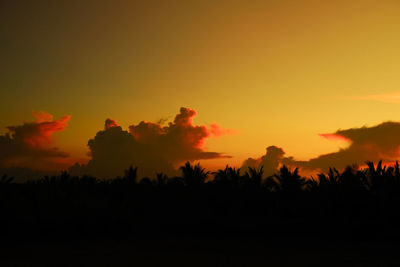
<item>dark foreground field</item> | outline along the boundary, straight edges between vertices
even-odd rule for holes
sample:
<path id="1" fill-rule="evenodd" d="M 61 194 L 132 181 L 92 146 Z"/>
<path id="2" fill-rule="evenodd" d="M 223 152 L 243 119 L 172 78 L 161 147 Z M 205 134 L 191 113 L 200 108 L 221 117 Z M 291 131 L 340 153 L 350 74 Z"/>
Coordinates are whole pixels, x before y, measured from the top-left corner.
<path id="1" fill-rule="evenodd" d="M 128 169 L 124 177 L 102 181 L 92 177 L 72 177 L 66 173 L 56 177 L 46 177 L 42 179 L 19 184 L 6 177 L 0 180 L 0 207 L 1 213 L 0 266 L 400 266 L 400 166 L 386 168 L 369 163 L 369 169 L 359 170 L 348 168 L 342 172 L 332 170 L 327 174 L 320 174 L 317 179 L 305 179 L 296 172 L 283 167 L 273 177 L 263 177 L 262 170 L 249 169 L 245 175 L 232 168 L 218 171 L 211 180 L 206 180 L 208 173 L 199 166 L 185 165 L 182 169 L 182 177 L 169 178 L 159 173 L 156 180 L 136 178 L 136 169 Z"/>
<path id="2" fill-rule="evenodd" d="M 381 242 L 327 242 L 316 239 L 304 240 L 298 240 L 294 238 L 266 239 L 252 238 L 194 238 L 183 237 L 178 238 L 120 240 L 100 240 L 102 239 L 45 242 L 38 240 L 32 240 L 23 244 L 12 243 L 2 248 L 2 256 L 0 260 L 0 266 L 153 266 L 400 266 L 399 247 L 393 243 Z"/>

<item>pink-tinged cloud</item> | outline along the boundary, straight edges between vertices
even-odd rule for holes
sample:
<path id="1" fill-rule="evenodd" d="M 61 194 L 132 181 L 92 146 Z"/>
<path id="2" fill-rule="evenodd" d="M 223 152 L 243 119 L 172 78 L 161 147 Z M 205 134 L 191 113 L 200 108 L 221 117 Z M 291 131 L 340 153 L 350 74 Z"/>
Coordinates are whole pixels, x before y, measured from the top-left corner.
<path id="1" fill-rule="evenodd" d="M 23 125 L 6 127 L 16 141 L 25 143 L 27 146 L 39 148 L 51 144 L 51 137 L 53 133 L 63 131 L 67 126 L 67 124 L 71 117 L 70 115 L 61 118 L 57 120 L 53 120 L 53 116 L 42 111 L 40 112 L 33 112 L 33 114 L 37 120 L 36 122 L 32 122 L 24 123 Z"/>
<path id="2" fill-rule="evenodd" d="M 195 125 L 193 121 L 196 115 L 196 111 L 188 108 L 181 108 L 179 113 L 175 117 L 173 121 L 164 126 L 160 123 L 142 121 L 138 124 L 129 126 L 129 131 L 124 130 L 114 121 L 109 118 L 106 122 L 106 126 L 104 131 L 99 131 L 93 139 L 89 140 L 88 144 L 92 158 L 87 165 L 80 166 L 76 166 L 71 170 L 77 174 L 90 174 L 102 177 L 114 177 L 122 174 L 124 169 L 128 168 L 131 165 L 138 166 L 140 174 L 152 176 L 157 172 L 163 171 L 169 173 L 174 173 L 174 168 L 178 165 L 186 161 L 227 157 L 221 153 L 204 151 L 203 146 L 204 141 L 211 136 L 211 130 L 204 126 Z"/>
<path id="3" fill-rule="evenodd" d="M 335 134 L 331 134 L 327 133 L 329 134 L 319 134 L 319 136 L 325 138 L 329 140 L 336 141 L 340 141 L 351 142 L 351 139 L 348 138 L 341 135 Z"/>
<path id="4" fill-rule="evenodd" d="M 303 167 L 307 169 L 327 170 L 330 167 L 343 168 L 349 165 L 362 165 L 367 161 L 377 161 L 382 160 L 385 162 L 389 162 L 397 160 L 400 158 L 400 122 L 392 122 L 388 121 L 372 127 L 353 128 L 344 130 L 339 130 L 336 132 L 325 136 L 330 136 L 344 140 L 349 140 L 351 144 L 347 147 L 336 152 L 321 155 L 307 161 L 298 161 L 291 158 L 284 158 L 282 162 L 289 165 L 294 165 Z"/>
<path id="5" fill-rule="evenodd" d="M 223 128 L 219 125 L 220 124 L 214 123 L 210 125 L 210 130 L 211 134 L 215 137 L 219 137 L 225 135 L 231 135 L 236 133 L 236 131 L 232 129 L 224 128 Z"/>
<path id="6" fill-rule="evenodd" d="M 172 157 L 179 157 L 180 154 L 185 155 L 181 158 L 185 158 L 189 155 L 193 154 L 196 159 L 200 155 L 204 154 L 202 148 L 204 140 L 210 136 L 210 131 L 204 126 L 195 126 L 193 123 L 193 119 L 198 114 L 194 110 L 187 108 L 181 108 L 180 113 L 176 115 L 174 121 L 169 123 L 168 126 L 162 127 L 159 123 L 146 122 L 142 121 L 137 125 L 133 125 L 129 126 L 129 132 L 135 137 L 137 141 L 147 143 L 152 143 L 158 147 L 162 147 L 172 153 Z"/>
<path id="7" fill-rule="evenodd" d="M 354 99 L 359 100 L 369 100 L 382 102 L 387 103 L 391 103 L 400 104 L 400 92 L 391 92 L 393 93 L 374 94 L 367 95 L 363 96 L 354 97 Z"/>
<path id="8" fill-rule="evenodd" d="M 284 157 L 285 152 L 281 148 L 274 146 L 267 147 L 267 152 L 265 156 L 258 158 L 250 158 L 245 161 L 242 166 L 242 170 L 246 171 L 248 167 L 259 167 L 264 166 L 264 170 L 267 176 L 275 172 L 279 166 L 286 165 L 293 167 L 300 167 L 306 172 L 327 171 L 331 167 L 342 169 L 350 165 L 364 166 L 366 161 L 370 161 L 377 162 L 381 160 L 385 163 L 392 163 L 400 159 L 400 122 L 395 122 L 389 121 L 370 127 L 364 127 L 339 130 L 334 133 L 322 134 L 320 136 L 327 139 L 344 141 L 348 142 L 348 147 L 335 152 L 324 154 L 312 159 L 303 161 L 297 160 L 292 157 Z"/>
<path id="9" fill-rule="evenodd" d="M 137 125 L 133 125 L 129 126 L 129 131 L 134 137 L 138 142 L 145 143 L 151 143 L 155 142 L 160 135 L 165 134 L 165 130 L 164 129 L 160 124 L 156 123 L 142 121 Z"/>
<path id="10" fill-rule="evenodd" d="M 0 136 L 0 169 L 18 166 L 27 168 L 48 170 L 58 168 L 61 166 L 66 167 L 66 160 L 61 158 L 69 157 L 67 153 L 61 151 L 57 148 L 53 147 L 52 135 L 65 129 L 71 116 L 65 116 L 57 120 L 53 120 L 53 116 L 45 112 L 41 111 L 42 112 L 33 112 L 34 117 L 36 118 L 36 122 L 27 122 L 21 125 L 15 126 L 10 126 L 6 127 L 9 132 Z"/>
<path id="11" fill-rule="evenodd" d="M 36 122 L 40 123 L 45 122 L 49 122 L 53 121 L 53 116 L 50 114 L 46 112 L 42 111 L 32 111 L 32 115 L 36 118 Z"/>
<path id="12" fill-rule="evenodd" d="M 117 127 L 119 126 L 117 122 L 115 120 L 108 118 L 107 118 L 105 122 L 104 129 L 104 130 L 108 130 L 108 129 L 113 127 Z"/>

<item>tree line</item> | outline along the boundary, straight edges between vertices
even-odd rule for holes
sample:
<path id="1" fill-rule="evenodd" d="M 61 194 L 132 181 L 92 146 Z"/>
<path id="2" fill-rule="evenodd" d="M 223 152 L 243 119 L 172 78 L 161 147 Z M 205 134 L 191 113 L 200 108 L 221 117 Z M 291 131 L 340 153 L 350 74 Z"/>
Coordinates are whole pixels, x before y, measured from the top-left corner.
<path id="1" fill-rule="evenodd" d="M 106 234 L 131 234 L 183 232 L 190 233 L 246 233 L 253 232 L 258 234 L 289 233 L 328 233 L 334 236 L 343 236 L 368 232 L 370 236 L 396 236 L 400 217 L 400 168 L 398 162 L 393 166 L 383 166 L 382 162 L 377 163 L 367 162 L 367 168 L 359 169 L 350 166 L 341 171 L 333 168 L 312 178 L 301 177 L 298 169 L 292 170 L 283 165 L 273 176 L 264 177 L 263 169 L 249 168 L 244 174 L 237 168 L 227 166 L 223 169 L 211 173 L 200 166 L 188 162 L 180 168 L 181 176 L 169 177 L 162 173 L 158 173 L 155 179 L 144 178 L 140 179 L 137 174 L 138 168 L 132 167 L 126 170 L 124 176 L 113 179 L 98 179 L 90 176 L 74 177 L 63 171 L 59 176 L 46 177 L 21 183 L 14 183 L 12 179 L 4 175 L 0 181 L 0 208 L 2 212 L 1 227 L 9 230 L 7 234 L 17 233 L 30 234 Z"/>

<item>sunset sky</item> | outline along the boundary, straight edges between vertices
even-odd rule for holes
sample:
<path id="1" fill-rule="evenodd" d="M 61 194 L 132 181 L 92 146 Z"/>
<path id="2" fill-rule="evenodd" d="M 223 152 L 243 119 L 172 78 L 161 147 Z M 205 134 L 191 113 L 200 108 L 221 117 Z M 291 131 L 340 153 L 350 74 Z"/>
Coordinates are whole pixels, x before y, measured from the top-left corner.
<path id="1" fill-rule="evenodd" d="M 302 162 L 350 146 L 350 140 L 357 140 L 349 128 L 372 127 L 387 121 L 400 122 L 400 1 L 395 1 L 207 1 L 1 1 L 0 6 L 0 87 L 0 135 L 9 132 L 8 126 L 16 126 L 35 121 L 31 111 L 49 113 L 57 119 L 72 115 L 64 130 L 56 131 L 47 142 L 68 155 L 67 164 L 78 162 L 85 163 L 91 158 L 87 144 L 104 126 L 105 119 L 110 118 L 127 131 L 129 126 L 137 125 L 142 121 L 157 123 L 161 120 L 165 128 L 184 107 L 197 112 L 192 125 L 205 126 L 210 133 L 212 124 L 217 123 L 221 134 L 209 134 L 202 144 L 193 144 L 199 153 L 214 152 L 221 153 L 222 157 L 198 158 L 204 167 L 219 168 L 229 164 L 239 167 L 249 157 L 258 158 L 264 155 L 268 146 L 276 146 L 283 149 L 286 156 Z M 397 124 L 382 128 L 395 130 L 383 133 L 396 147 L 385 155 L 381 150 L 388 145 L 379 143 L 380 133 L 362 144 L 362 148 L 377 154 L 370 159 L 381 157 L 392 159 L 397 157 Z M 44 121 L 53 121 L 44 113 L 34 113 Z M 340 129 L 340 135 L 319 135 L 336 133 Z M 168 130 L 173 135 L 175 124 Z M 190 160 L 196 158 L 192 152 Z"/>

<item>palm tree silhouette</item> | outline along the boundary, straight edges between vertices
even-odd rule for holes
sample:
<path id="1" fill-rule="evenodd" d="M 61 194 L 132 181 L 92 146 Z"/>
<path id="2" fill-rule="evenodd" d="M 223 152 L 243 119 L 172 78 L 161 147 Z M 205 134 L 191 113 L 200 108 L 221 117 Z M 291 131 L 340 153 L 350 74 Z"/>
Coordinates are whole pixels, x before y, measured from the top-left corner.
<path id="1" fill-rule="evenodd" d="M 156 173 L 156 185 L 158 186 L 162 186 L 166 185 L 168 180 L 168 176 L 166 174 L 162 173 Z"/>
<path id="2" fill-rule="evenodd" d="M 184 183 L 189 186 L 198 186 L 204 183 L 209 174 L 210 173 L 203 168 L 202 168 L 198 162 L 196 165 L 191 165 L 190 162 L 186 162 L 185 165 L 180 167 L 180 169 L 182 172 Z"/>
<path id="3" fill-rule="evenodd" d="M 382 167 L 382 161 L 379 161 L 375 169 L 374 162 L 368 161 L 366 163 L 368 167 L 366 170 L 366 178 L 364 181 L 365 185 L 369 191 L 373 192 L 374 193 L 380 193 L 384 190 L 385 184 L 385 180 L 386 176 L 392 172 L 392 168 L 386 169 L 386 166 Z"/>
<path id="4" fill-rule="evenodd" d="M 230 187 L 237 188 L 243 185 L 243 178 L 240 174 L 240 168 L 236 169 L 237 168 L 228 167 L 230 166 L 226 165 L 225 169 L 220 169 L 216 172 L 212 173 L 214 174 L 214 183 Z"/>
<path id="5" fill-rule="evenodd" d="M 366 186 L 365 185 L 365 174 L 361 171 L 357 171 L 354 167 L 350 166 L 347 166 L 344 171 L 340 174 L 339 179 L 339 183 L 341 192 L 350 196 L 354 197 L 354 194 L 359 193 L 366 192 L 367 190 Z"/>
<path id="6" fill-rule="evenodd" d="M 138 168 L 136 167 L 131 166 L 123 173 L 125 173 L 124 178 L 127 182 L 128 184 L 133 185 L 137 183 L 137 172 Z"/>
<path id="7" fill-rule="evenodd" d="M 339 189 L 340 175 L 339 171 L 335 168 L 329 168 L 328 174 L 322 173 L 318 174 L 318 180 L 316 180 L 312 177 L 308 182 L 308 187 L 310 191 L 315 192 L 320 192 L 324 193 L 331 192 L 335 192 Z"/>
<path id="8" fill-rule="evenodd" d="M 248 179 L 251 185 L 253 186 L 260 187 L 263 175 L 263 166 L 260 166 L 262 167 L 258 170 L 255 168 L 249 167 L 248 170 L 245 175 Z"/>
<path id="9" fill-rule="evenodd" d="M 8 177 L 8 175 L 4 174 L 0 180 L 0 184 L 10 184 L 14 179 L 14 177 Z"/>
<path id="10" fill-rule="evenodd" d="M 284 164 L 280 169 L 278 173 L 268 178 L 271 183 L 272 187 L 275 191 L 278 191 L 288 193 L 295 193 L 299 192 L 303 190 L 307 184 L 306 179 L 301 177 L 298 173 L 298 168 L 296 168 L 292 173 Z"/>

